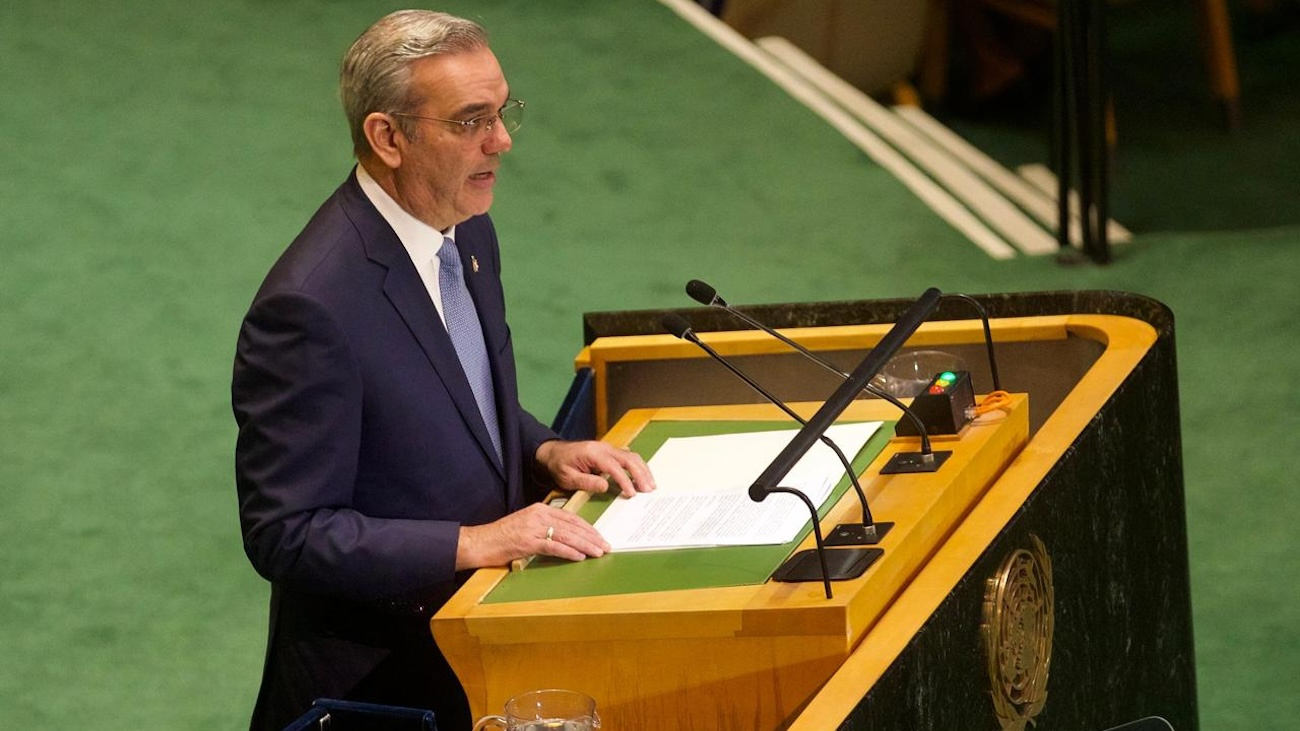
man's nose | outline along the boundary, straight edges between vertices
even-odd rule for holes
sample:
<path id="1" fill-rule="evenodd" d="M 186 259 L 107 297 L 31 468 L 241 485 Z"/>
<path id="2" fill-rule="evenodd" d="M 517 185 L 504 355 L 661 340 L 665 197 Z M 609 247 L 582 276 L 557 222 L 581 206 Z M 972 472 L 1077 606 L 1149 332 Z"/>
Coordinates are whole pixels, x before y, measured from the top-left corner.
<path id="1" fill-rule="evenodd" d="M 507 152 L 513 147 L 513 141 L 509 132 L 505 129 L 505 125 L 502 120 L 498 119 L 492 126 L 484 143 L 484 152 L 487 154 L 498 154 Z"/>

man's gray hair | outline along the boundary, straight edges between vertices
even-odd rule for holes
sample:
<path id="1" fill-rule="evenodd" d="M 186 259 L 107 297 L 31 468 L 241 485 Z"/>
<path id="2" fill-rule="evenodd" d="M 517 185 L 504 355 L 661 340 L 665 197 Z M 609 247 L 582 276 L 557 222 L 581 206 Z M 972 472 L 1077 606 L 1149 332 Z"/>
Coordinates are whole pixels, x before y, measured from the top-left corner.
<path id="1" fill-rule="evenodd" d="M 447 14 L 425 10 L 400 10 L 383 17 L 364 32 L 352 45 L 344 56 L 340 73 L 340 95 L 352 137 L 354 154 L 361 156 L 372 151 L 362 126 L 366 116 L 373 112 L 392 113 L 412 111 L 426 100 L 413 98 L 410 86 L 412 62 L 426 57 L 474 51 L 488 46 L 486 31 L 478 23 Z M 395 121 L 404 135 L 415 138 L 415 120 L 397 116 Z"/>

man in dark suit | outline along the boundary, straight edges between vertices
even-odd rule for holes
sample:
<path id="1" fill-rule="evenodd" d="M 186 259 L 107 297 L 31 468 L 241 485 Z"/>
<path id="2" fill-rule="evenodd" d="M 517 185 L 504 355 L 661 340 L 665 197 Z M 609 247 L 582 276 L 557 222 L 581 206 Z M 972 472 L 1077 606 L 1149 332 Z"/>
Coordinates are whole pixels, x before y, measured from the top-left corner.
<path id="1" fill-rule="evenodd" d="M 443 731 L 471 725 L 465 695 L 432 640 L 427 621 L 469 571 L 538 553 L 575 560 L 600 557 L 610 546 L 578 516 L 538 502 L 549 488 L 624 493 L 653 489 L 653 480 L 640 456 L 599 442 L 564 442 L 520 407 L 500 275 L 500 251 L 488 211 L 501 155 L 510 149 L 522 112 L 480 27 L 468 21 L 429 11 L 399 11 L 380 20 L 353 43 L 342 64 L 341 91 L 359 164 L 274 265 L 250 306 L 237 345 L 231 397 L 237 424 L 236 472 L 245 549 L 254 567 L 272 583 L 268 652 L 252 728 L 281 729 L 321 696 L 433 709 Z"/>

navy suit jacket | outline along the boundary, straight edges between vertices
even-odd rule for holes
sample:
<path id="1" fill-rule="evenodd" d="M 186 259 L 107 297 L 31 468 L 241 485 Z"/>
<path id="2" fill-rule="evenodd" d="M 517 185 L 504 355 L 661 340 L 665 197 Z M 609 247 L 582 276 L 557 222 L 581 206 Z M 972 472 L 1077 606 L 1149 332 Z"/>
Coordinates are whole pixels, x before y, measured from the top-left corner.
<path id="1" fill-rule="evenodd" d="M 505 464 L 499 464 L 466 378 L 427 291 L 399 238 L 362 192 L 354 173 L 323 205 L 267 275 L 248 312 L 238 339 L 232 389 L 233 410 L 239 427 L 236 469 L 244 547 L 254 567 L 277 588 L 362 602 L 445 591 L 453 581 L 459 526 L 488 523 L 541 497 L 545 489 L 532 480 L 536 448 L 556 435 L 521 408 L 501 282 L 499 246 L 489 218 L 477 216 L 456 226 L 467 285 L 482 322 L 495 385 Z"/>

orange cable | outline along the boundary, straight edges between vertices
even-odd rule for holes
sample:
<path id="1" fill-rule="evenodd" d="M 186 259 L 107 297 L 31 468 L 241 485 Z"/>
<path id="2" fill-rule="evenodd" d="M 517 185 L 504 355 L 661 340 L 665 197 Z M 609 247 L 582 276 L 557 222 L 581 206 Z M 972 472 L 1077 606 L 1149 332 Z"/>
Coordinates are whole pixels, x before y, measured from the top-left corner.
<path id="1" fill-rule="evenodd" d="M 981 403 L 975 407 L 974 411 L 976 415 L 982 415 L 997 410 L 1004 409 L 1010 405 L 1012 398 L 1010 393 L 1000 390 L 988 393 Z"/>

